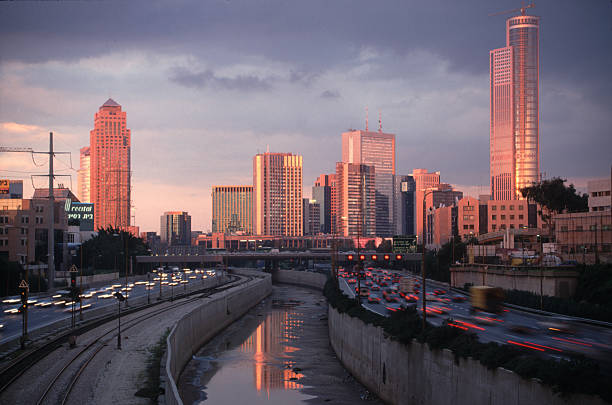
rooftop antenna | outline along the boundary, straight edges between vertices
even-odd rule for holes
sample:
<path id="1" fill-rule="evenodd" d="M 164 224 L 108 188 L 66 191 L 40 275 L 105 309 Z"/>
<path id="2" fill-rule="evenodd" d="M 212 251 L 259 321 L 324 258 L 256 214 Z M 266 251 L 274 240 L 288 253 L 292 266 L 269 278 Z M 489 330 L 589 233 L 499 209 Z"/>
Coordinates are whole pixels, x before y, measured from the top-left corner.
<path id="1" fill-rule="evenodd" d="M 365 131 L 368 132 L 368 123 L 369 119 L 368 112 L 368 108 L 366 105 L 365 109 L 366 113 L 366 120 Z"/>
<path id="2" fill-rule="evenodd" d="M 266 153 L 269 153 L 269 144 L 267 144 L 266 147 Z"/>
<path id="3" fill-rule="evenodd" d="M 382 125 L 381 112 L 379 109 L 379 133 L 382 133 Z"/>

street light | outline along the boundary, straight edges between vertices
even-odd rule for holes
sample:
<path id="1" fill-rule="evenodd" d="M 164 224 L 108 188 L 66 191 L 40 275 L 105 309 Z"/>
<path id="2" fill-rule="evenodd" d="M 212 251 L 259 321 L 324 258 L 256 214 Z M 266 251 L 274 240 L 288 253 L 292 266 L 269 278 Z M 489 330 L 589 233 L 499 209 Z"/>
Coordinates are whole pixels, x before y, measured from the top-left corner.
<path id="1" fill-rule="evenodd" d="M 115 292 L 114 295 L 117 298 L 118 302 L 118 333 L 117 338 L 118 336 L 117 345 L 117 349 L 121 350 L 121 301 L 125 301 L 125 297 L 119 292 Z"/>
<path id="2" fill-rule="evenodd" d="M 426 254 L 426 240 L 425 236 L 426 232 L 426 196 L 434 192 L 433 188 L 428 191 L 425 188 L 425 193 L 423 194 L 422 209 L 422 230 L 423 234 L 422 241 L 422 266 L 421 270 L 422 282 L 422 324 L 423 330 L 425 330 L 426 324 L 426 262 L 425 258 Z"/>

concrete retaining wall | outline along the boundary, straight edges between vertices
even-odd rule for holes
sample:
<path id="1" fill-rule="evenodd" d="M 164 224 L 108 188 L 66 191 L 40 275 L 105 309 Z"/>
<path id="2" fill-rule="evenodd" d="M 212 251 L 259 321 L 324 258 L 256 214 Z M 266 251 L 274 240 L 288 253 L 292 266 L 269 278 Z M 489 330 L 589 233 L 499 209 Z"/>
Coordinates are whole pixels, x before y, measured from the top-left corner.
<path id="1" fill-rule="evenodd" d="M 327 276 L 323 274 L 319 273 L 303 271 L 281 270 L 277 270 L 272 273 L 274 283 L 275 282 L 288 284 L 292 284 L 314 288 L 322 290 L 327 280 Z"/>
<path id="2" fill-rule="evenodd" d="M 457 363 L 451 350 L 433 351 L 425 344 L 414 341 L 408 346 L 387 338 L 381 328 L 365 324 L 360 320 L 338 312 L 330 306 L 328 310 L 329 314 L 329 333 L 331 345 L 342 363 L 358 380 L 385 401 L 394 404 L 426 404 L 430 405 L 467 404 L 513 405 L 536 404 L 564 405 L 571 404 L 605 404 L 599 398 L 583 395 L 574 395 L 563 398 L 553 393 L 551 389 L 534 380 L 525 380 L 513 372 L 500 368 L 491 371 L 474 359 L 460 359 Z"/>
<path id="3" fill-rule="evenodd" d="M 535 294 L 540 294 L 541 288 L 544 295 L 560 297 L 565 298 L 573 296 L 577 287 L 579 274 L 577 271 L 560 268 L 545 268 L 541 270 L 537 268 L 521 269 L 520 267 L 510 268 L 497 268 L 490 266 L 465 266 L 461 267 L 451 267 L 451 286 L 462 288 L 466 283 L 470 283 L 474 285 L 486 285 L 498 287 L 507 290 L 517 290 L 528 291 Z"/>
<path id="4" fill-rule="evenodd" d="M 113 281 L 119 279 L 119 275 L 118 271 L 113 273 L 96 274 L 88 276 L 82 276 L 82 285 L 89 285 L 94 283 L 103 282 Z M 64 282 L 69 285 L 70 281 L 70 277 L 69 272 L 57 272 L 62 274 L 57 275 L 56 282 Z M 77 283 L 80 284 L 81 282 L 81 276 L 77 276 Z M 130 283 L 134 277 L 130 276 Z"/>
<path id="5" fill-rule="evenodd" d="M 182 404 L 176 384 L 178 378 L 183 369 L 199 348 L 218 333 L 243 315 L 255 305 L 272 292 L 272 282 L 270 274 L 256 271 L 242 270 L 234 270 L 233 273 L 255 277 L 254 279 L 246 283 L 227 290 L 205 300 L 202 305 L 182 317 L 173 328 L 167 339 L 166 363 L 163 377 L 165 381 L 165 392 L 164 399 L 166 404 Z"/>

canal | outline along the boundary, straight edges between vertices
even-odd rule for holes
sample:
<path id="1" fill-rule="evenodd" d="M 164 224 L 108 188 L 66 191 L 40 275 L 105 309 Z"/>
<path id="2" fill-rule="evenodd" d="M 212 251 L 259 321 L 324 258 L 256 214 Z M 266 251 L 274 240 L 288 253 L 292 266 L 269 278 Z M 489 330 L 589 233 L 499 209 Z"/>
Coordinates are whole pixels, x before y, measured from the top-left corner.
<path id="1" fill-rule="evenodd" d="M 382 404 L 366 388 L 352 378 L 336 358 L 328 340 L 327 307 L 325 299 L 318 291 L 287 285 L 274 285 L 272 294 L 240 319 L 214 338 L 195 355 L 179 378 L 179 392 L 185 404 L 329 404 L 353 404 L 357 403 Z"/>

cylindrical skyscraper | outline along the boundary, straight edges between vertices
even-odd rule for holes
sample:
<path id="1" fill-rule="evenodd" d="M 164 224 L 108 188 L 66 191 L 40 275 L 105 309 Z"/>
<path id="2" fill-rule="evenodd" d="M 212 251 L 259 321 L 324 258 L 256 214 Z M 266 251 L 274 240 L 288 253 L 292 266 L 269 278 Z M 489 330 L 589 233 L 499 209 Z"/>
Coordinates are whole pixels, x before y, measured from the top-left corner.
<path id="1" fill-rule="evenodd" d="M 491 108 L 490 147 L 491 199 L 500 200 L 521 198 L 520 189 L 540 180 L 539 179 L 539 17 L 524 15 L 508 18 L 506 22 L 506 47 L 490 51 L 490 104 Z"/>

